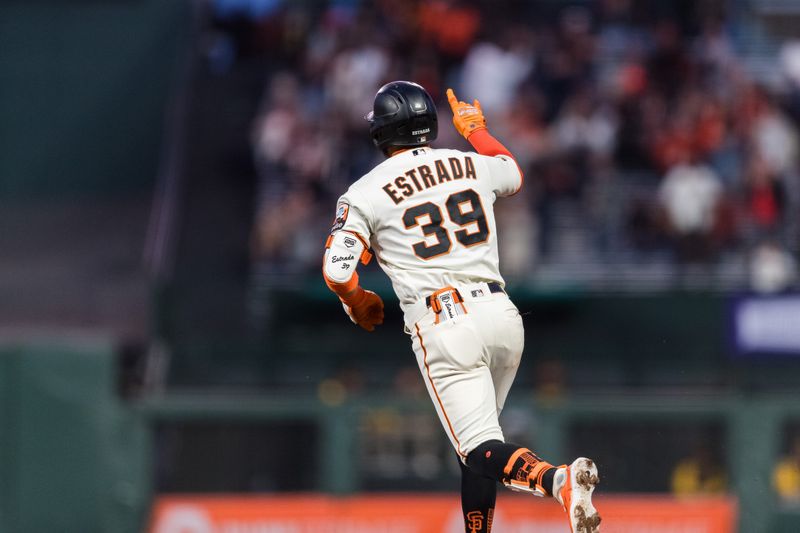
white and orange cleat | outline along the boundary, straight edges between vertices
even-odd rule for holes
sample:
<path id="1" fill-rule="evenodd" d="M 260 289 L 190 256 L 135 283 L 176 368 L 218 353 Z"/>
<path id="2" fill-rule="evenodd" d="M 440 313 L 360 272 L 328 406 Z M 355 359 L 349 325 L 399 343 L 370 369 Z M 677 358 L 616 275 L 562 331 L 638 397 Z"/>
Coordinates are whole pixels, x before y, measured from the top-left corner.
<path id="1" fill-rule="evenodd" d="M 581 456 L 568 466 L 559 468 L 554 477 L 554 495 L 568 514 L 572 533 L 599 533 L 601 518 L 592 503 L 592 494 L 599 481 L 598 470 L 593 460 Z"/>

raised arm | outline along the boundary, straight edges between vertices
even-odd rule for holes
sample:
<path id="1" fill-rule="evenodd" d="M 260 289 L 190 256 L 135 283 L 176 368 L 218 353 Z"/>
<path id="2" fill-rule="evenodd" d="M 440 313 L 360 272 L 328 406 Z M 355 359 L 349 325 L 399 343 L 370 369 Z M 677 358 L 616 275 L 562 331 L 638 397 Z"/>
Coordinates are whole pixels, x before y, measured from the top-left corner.
<path id="1" fill-rule="evenodd" d="M 452 89 L 448 89 L 446 95 L 453 113 L 453 123 L 457 131 L 473 146 L 477 153 L 488 156 L 500 156 L 511 159 L 516 165 L 516 169 L 519 174 L 519 184 L 511 194 L 515 193 L 523 186 L 523 173 L 512 153 L 499 141 L 489 133 L 480 103 L 477 99 L 471 104 L 462 101 L 458 101 Z"/>

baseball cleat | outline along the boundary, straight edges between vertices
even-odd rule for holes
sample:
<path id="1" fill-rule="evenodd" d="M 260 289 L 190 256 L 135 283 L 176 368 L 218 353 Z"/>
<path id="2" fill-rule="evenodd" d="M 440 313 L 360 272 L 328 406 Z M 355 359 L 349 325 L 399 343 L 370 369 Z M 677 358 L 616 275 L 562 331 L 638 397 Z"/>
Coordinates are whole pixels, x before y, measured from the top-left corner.
<path id="1" fill-rule="evenodd" d="M 569 516 L 570 525 L 572 533 L 598 533 L 601 518 L 591 501 L 593 491 L 599 482 L 598 470 L 595 464 L 591 459 L 580 457 L 570 465 L 558 470 L 554 479 L 554 490 L 555 496 Z"/>

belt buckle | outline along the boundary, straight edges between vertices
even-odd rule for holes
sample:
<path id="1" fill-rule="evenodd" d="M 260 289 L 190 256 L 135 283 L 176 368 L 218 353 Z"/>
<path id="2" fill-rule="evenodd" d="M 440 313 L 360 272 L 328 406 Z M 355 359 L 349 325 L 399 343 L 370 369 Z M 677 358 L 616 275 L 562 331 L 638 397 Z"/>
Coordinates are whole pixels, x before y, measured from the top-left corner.
<path id="1" fill-rule="evenodd" d="M 451 286 L 447 286 L 432 293 L 430 297 L 431 308 L 435 314 L 435 324 L 452 319 L 467 312 L 466 308 L 463 303 L 463 299 L 457 289 Z"/>

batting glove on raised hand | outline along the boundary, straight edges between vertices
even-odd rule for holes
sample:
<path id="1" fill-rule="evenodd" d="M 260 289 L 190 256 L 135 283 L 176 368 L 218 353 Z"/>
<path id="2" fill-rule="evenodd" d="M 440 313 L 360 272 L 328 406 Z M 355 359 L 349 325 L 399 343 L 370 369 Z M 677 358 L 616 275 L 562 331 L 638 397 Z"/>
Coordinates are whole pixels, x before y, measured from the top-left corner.
<path id="1" fill-rule="evenodd" d="M 487 129 L 486 122 L 479 102 L 476 98 L 472 105 L 462 101 L 458 101 L 452 89 L 448 89 L 446 93 L 448 101 L 453 113 L 453 123 L 458 133 L 466 139 L 471 135 L 477 131 Z"/>
<path id="2" fill-rule="evenodd" d="M 381 298 L 375 293 L 371 291 L 365 290 L 359 287 L 358 291 L 355 295 L 348 298 L 346 303 L 343 299 L 342 304 L 345 311 L 353 323 L 358 325 L 369 332 L 374 331 L 376 325 L 382 324 L 384 319 L 384 305 Z"/>

